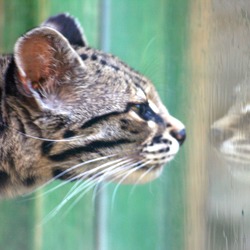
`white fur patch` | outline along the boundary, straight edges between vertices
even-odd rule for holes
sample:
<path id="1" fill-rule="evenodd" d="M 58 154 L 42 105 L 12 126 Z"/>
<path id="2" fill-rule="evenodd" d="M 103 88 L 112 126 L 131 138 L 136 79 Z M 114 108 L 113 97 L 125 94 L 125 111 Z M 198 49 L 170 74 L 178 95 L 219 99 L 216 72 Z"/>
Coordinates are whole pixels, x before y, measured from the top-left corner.
<path id="1" fill-rule="evenodd" d="M 149 100 L 148 102 L 151 109 L 157 114 L 159 114 L 159 110 L 157 106 L 151 101 Z"/>

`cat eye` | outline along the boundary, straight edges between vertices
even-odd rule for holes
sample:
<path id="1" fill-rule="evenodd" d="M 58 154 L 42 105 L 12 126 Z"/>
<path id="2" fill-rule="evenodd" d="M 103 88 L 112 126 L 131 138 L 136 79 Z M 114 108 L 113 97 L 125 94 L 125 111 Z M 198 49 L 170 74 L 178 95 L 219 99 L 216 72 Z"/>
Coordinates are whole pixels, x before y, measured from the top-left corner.
<path id="1" fill-rule="evenodd" d="M 151 120 L 157 123 L 164 123 L 163 119 L 151 109 L 148 103 L 142 103 L 138 104 L 132 104 L 130 107 L 130 109 L 134 111 L 139 116 L 143 119 L 147 121 Z"/>
<path id="2" fill-rule="evenodd" d="M 142 104 L 135 104 L 133 108 L 132 108 L 139 116 L 144 117 L 147 112 L 148 107 L 147 107 L 148 105 L 144 103 L 140 103 Z"/>
<path id="3" fill-rule="evenodd" d="M 139 103 L 137 104 L 131 104 L 130 106 L 130 110 L 133 110 L 137 115 L 146 120 L 148 120 L 147 117 L 148 117 L 148 113 L 147 115 L 149 107 L 147 103 Z"/>

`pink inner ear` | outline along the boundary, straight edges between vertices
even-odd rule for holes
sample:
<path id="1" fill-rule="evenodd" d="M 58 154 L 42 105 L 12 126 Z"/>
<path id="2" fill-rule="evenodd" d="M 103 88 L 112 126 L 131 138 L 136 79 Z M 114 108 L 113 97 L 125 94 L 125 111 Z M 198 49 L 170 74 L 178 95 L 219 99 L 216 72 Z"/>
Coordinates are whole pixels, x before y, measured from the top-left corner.
<path id="1" fill-rule="evenodd" d="M 24 94 L 35 97 L 35 92 L 52 93 L 56 94 L 60 90 L 59 83 L 69 84 L 68 78 L 72 75 L 75 75 L 79 72 L 76 70 L 82 70 L 83 66 L 80 58 L 78 55 L 63 36 L 55 30 L 47 27 L 39 27 L 29 32 L 18 40 L 15 46 L 14 55 L 17 68 L 16 77 L 18 78 L 17 87 Z"/>
<path id="2" fill-rule="evenodd" d="M 33 36 L 32 38 L 24 39 L 20 45 L 18 53 L 19 60 L 20 64 L 20 68 L 24 71 L 26 80 L 24 79 L 20 79 L 23 84 L 28 84 L 22 81 L 29 81 L 32 83 L 38 82 L 42 80 L 46 80 L 52 74 L 53 66 L 53 60 L 54 52 L 50 42 L 47 37 L 41 36 Z"/>

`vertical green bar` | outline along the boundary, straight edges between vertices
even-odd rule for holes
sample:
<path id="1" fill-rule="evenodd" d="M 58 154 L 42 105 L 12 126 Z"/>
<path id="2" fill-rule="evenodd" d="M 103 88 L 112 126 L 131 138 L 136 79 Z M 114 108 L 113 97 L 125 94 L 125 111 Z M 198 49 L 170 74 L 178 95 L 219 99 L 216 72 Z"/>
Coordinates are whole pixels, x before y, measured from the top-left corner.
<path id="1" fill-rule="evenodd" d="M 187 87 L 182 85 L 182 77 L 185 73 L 183 61 L 187 45 L 186 28 L 186 20 L 188 16 L 188 2 L 179 0 L 157 1 L 152 0 L 136 1 L 131 0 L 123 1 L 112 0 L 111 36 L 111 52 L 117 55 L 129 64 L 146 75 L 153 81 L 166 105 L 174 116 L 181 118 L 185 122 L 183 110 L 185 104 L 181 102 Z M 160 249 L 180 250 L 184 249 L 185 179 L 185 167 L 183 158 L 184 153 L 182 148 L 175 161 L 167 166 L 162 177 L 152 183 L 134 188 L 130 186 L 121 186 L 115 194 L 115 183 L 109 190 L 108 228 L 107 229 L 109 250 L 141 249 L 145 250 Z"/>
<path id="2" fill-rule="evenodd" d="M 107 211 L 107 191 L 105 187 L 105 183 L 100 183 L 98 186 L 95 198 L 95 217 L 94 221 L 95 227 L 95 250 L 106 250 L 107 246 L 107 215 L 106 217 Z M 111 0 L 99 0 L 100 7 L 99 12 L 99 28 L 100 26 L 99 33 L 100 31 L 99 40 L 99 44 L 98 48 L 108 53 L 110 49 L 110 22 L 111 14 L 110 16 L 111 6 Z"/>
<path id="3" fill-rule="evenodd" d="M 162 83 L 166 90 L 162 93 L 162 97 L 171 113 L 177 117 L 187 126 L 187 105 L 189 99 L 190 101 L 190 88 L 187 84 L 191 81 L 187 81 L 189 61 L 187 58 L 188 50 L 190 46 L 189 41 L 189 30 L 190 0 L 168 0 L 165 9 L 165 22 L 163 30 L 164 35 L 165 69 L 165 83 Z M 161 249 L 169 249 L 173 250 L 180 249 L 186 249 L 185 239 L 188 235 L 185 223 L 187 214 L 186 205 L 187 189 L 186 191 L 187 179 L 187 147 L 189 136 L 187 136 L 187 141 L 183 146 L 177 158 L 170 165 L 164 175 L 165 179 L 163 187 L 164 203 L 166 210 L 163 214 L 164 219 L 162 223 L 165 229 L 164 247 Z M 189 132 L 189 128 L 187 127 L 187 135 Z"/>

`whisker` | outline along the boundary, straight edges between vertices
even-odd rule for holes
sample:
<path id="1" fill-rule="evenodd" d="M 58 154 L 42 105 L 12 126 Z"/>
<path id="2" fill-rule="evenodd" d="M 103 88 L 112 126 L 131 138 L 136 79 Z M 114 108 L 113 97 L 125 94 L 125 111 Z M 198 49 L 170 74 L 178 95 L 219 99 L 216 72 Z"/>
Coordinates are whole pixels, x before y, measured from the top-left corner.
<path id="1" fill-rule="evenodd" d="M 145 62 L 145 58 L 148 56 L 148 52 L 150 48 L 155 41 L 157 37 L 155 36 L 151 38 L 148 42 L 146 46 L 143 51 L 143 52 L 141 56 L 140 63 L 142 66 L 143 62 Z"/>
<path id="2" fill-rule="evenodd" d="M 82 178 L 82 179 L 75 183 L 82 182 L 84 178 L 81 177 L 87 176 L 85 177 L 87 177 L 92 173 L 100 169 L 117 162 L 117 161 L 121 161 L 121 159 L 118 160 L 116 160 L 109 162 L 105 163 L 92 169 L 91 169 L 69 179 L 62 182 L 58 185 L 46 191 L 41 194 L 43 196 L 47 195 L 52 192 L 65 185 L 77 179 Z M 60 176 L 70 171 L 79 167 L 81 167 L 91 162 L 94 162 L 98 160 L 96 159 L 92 160 L 90 160 L 90 161 L 75 165 L 69 169 L 65 170 L 63 173 L 59 174 Z M 52 179 L 41 187 L 39 187 L 36 191 L 48 184 L 54 181 L 54 179 Z M 99 160 L 101 160 L 105 159 L 110 158 L 117 155 L 112 155 L 112 156 L 105 158 L 103 157 L 97 159 Z"/>
<path id="3" fill-rule="evenodd" d="M 47 221 L 54 217 L 66 203 L 83 190 L 85 191 L 81 194 L 81 197 L 86 194 L 89 190 L 93 188 L 97 181 L 95 178 L 96 177 L 101 174 L 99 173 L 98 173 L 89 179 L 79 187 L 78 187 L 80 182 L 81 185 L 81 181 L 77 182 L 65 196 L 62 202 L 57 206 L 46 216 L 45 221 Z M 112 166 L 111 167 L 102 171 L 106 171 L 110 170 L 110 168 L 115 168 L 115 167 L 120 165 L 130 160 L 131 159 L 123 161 L 122 160 L 124 159 L 120 159 L 119 158 L 120 162 L 116 163 L 116 165 Z M 111 162 L 108 164 L 112 164 L 115 162 Z M 79 179 L 79 176 L 78 177 Z"/>
<path id="4" fill-rule="evenodd" d="M 67 169 L 50 180 L 40 186 L 32 191 L 23 195 L 23 197 L 26 197 L 40 190 L 46 186 L 51 183 L 58 178 L 73 170 L 77 168 L 79 168 L 90 163 L 91 163 L 112 158 L 113 157 L 118 156 L 124 154 L 124 152 L 129 152 L 134 150 L 126 150 L 122 152 L 110 155 L 101 157 L 94 159 L 89 160 L 78 164 L 72 167 Z M 28 200 L 32 200 L 38 197 L 41 197 L 47 195 L 52 192 L 65 185 L 80 177 L 76 176 L 78 177 L 72 177 L 71 179 L 65 180 L 56 186 L 47 191 L 43 192 L 38 196 L 24 199 L 25 201 Z M 102 166 L 98 166 L 95 168 L 90 170 L 83 173 L 83 175 L 86 175 L 96 171 L 102 168 L 106 167 L 106 165 L 100 165 Z M 109 165 L 112 163 L 104 163 Z M 70 161 L 69 161 L 67 162 L 72 162 Z"/>
<path id="5" fill-rule="evenodd" d="M 111 172 L 109 171 L 104 175 L 111 176 L 118 172 L 121 173 L 113 177 L 110 181 L 105 183 L 99 191 L 105 188 L 113 181 L 114 181 L 124 175 L 124 171 L 125 173 L 133 167 L 139 164 L 144 162 L 142 159 L 141 161 L 137 161 L 132 164 L 129 163 L 129 164 L 122 166 L 116 169 L 114 170 L 116 171 Z M 104 180 L 106 176 L 102 176 L 102 178 L 100 178 L 96 186 L 102 182 Z M 97 196 L 96 195 L 96 187 L 93 194 L 93 197 Z M 138 168 L 141 168 L 143 164 L 142 164 L 135 170 L 138 170 Z"/>
<path id="6" fill-rule="evenodd" d="M 118 177 L 120 176 L 129 169 L 131 169 L 131 167 L 138 164 L 138 162 L 133 163 L 135 164 L 130 164 L 134 162 L 135 161 L 131 161 L 126 165 L 124 165 L 118 168 L 117 168 L 113 171 L 112 172 L 108 171 L 103 175 L 102 175 L 100 179 L 99 177 L 98 184 L 99 184 L 105 180 L 105 177 L 107 182 L 107 177 L 112 176 L 118 172 L 119 173 L 120 171 L 120 175 L 118 175 Z M 106 183 L 102 186 L 104 187 L 110 184 L 110 181 Z M 117 174 L 115 177 L 110 180 L 113 181 L 113 180 L 117 179 Z M 95 197 L 96 190 L 94 190 L 93 198 L 94 197 Z"/>
<path id="7" fill-rule="evenodd" d="M 7 128 L 15 131 L 19 134 L 23 135 L 23 136 L 37 140 L 43 141 L 56 142 L 67 142 L 77 140 L 80 138 L 86 138 L 86 135 L 80 135 L 74 136 L 70 138 L 56 139 L 48 138 L 44 138 L 35 136 L 25 133 L 22 132 L 17 129 L 7 125 L 3 123 L 0 123 L 3 126 Z"/>
<path id="8" fill-rule="evenodd" d="M 124 167 L 128 166 L 132 166 L 130 165 L 133 160 L 129 159 L 131 160 L 127 161 L 128 164 L 126 165 L 122 165 L 122 166 L 117 168 L 117 166 L 121 165 L 121 162 L 119 165 L 117 163 L 115 166 L 111 166 L 111 167 L 104 170 L 103 172 L 107 172 L 100 177 L 100 178 L 95 180 L 93 179 L 94 182 L 93 182 L 89 184 L 93 184 L 79 196 L 77 198 L 70 206 L 66 211 L 65 213 L 67 213 L 74 207 L 76 203 L 78 203 L 81 198 L 91 189 L 95 186 L 93 193 L 93 197 L 97 196 L 96 195 L 96 187 L 103 181 L 104 181 L 107 176 L 112 175 L 113 175 L 114 172 L 120 171 L 120 169 L 124 169 Z M 82 190 L 86 188 L 87 187 L 79 187 L 82 189 L 78 191 L 78 193 L 82 191 Z M 111 172 L 112 169 L 115 169 L 116 171 Z M 101 173 L 97 173 L 98 176 Z M 110 183 L 106 183 L 105 186 L 108 184 Z"/>
<path id="9" fill-rule="evenodd" d="M 142 174 L 141 175 L 138 179 L 133 185 L 135 187 L 140 181 L 141 180 L 149 173 L 152 171 L 153 168 L 154 170 L 155 166 L 150 167 L 147 171 L 146 171 Z"/>
<path id="10" fill-rule="evenodd" d="M 155 166 L 151 166 L 153 167 L 150 167 L 147 171 L 142 174 L 141 175 L 135 183 L 134 183 L 129 195 L 129 198 L 133 193 L 134 191 L 137 186 L 137 185 L 140 181 L 141 180 L 149 173 L 153 170 L 151 169 L 154 169 Z"/>
<path id="11" fill-rule="evenodd" d="M 61 173 L 54 177 L 54 179 L 56 179 L 73 170 L 79 167 L 82 167 L 84 165 L 95 162 L 100 160 L 104 160 L 110 158 L 123 154 L 125 153 L 123 152 L 128 152 L 133 150 L 127 150 L 129 151 L 124 151 L 120 153 L 113 154 L 108 156 L 105 156 L 94 159 L 92 159 L 82 163 L 80 163 L 72 167 L 67 169 Z M 52 178 L 51 183 L 53 180 Z M 94 170 L 99 170 L 97 169 L 96 169 Z"/>
<path id="12" fill-rule="evenodd" d="M 83 166 L 87 164 L 102 160 L 104 160 L 117 156 L 124 154 L 124 152 L 126 152 L 126 153 L 131 151 L 133 150 L 127 150 L 123 151 L 122 152 L 110 155 L 101 157 L 99 158 L 89 160 L 85 162 L 80 163 L 72 167 L 67 169 L 61 173 L 57 175 L 52 179 L 44 184 L 42 187 L 52 182 L 56 179 L 57 179 L 71 171 L 75 169 Z M 102 165 L 98 167 L 93 169 L 89 170 L 91 173 L 91 171 L 95 172 L 95 171 L 100 169 L 104 167 L 106 167 Z M 74 180 L 74 177 L 70 179 L 67 181 L 70 182 Z M 128 157 L 127 155 L 126 157 Z"/>
<path id="13" fill-rule="evenodd" d="M 114 190 L 113 193 L 111 201 L 112 207 L 113 207 L 114 202 L 116 194 L 118 190 L 118 189 L 123 181 L 130 175 L 134 172 L 147 165 L 151 163 L 152 161 L 153 160 L 148 160 L 150 161 L 147 161 L 141 164 L 137 167 L 133 168 L 119 181 Z"/>
<path id="14" fill-rule="evenodd" d="M 24 197 L 30 195 L 35 192 L 40 190 L 46 186 L 47 185 L 51 183 L 55 180 L 66 174 L 71 171 L 77 168 L 79 168 L 90 163 L 96 162 L 98 161 L 105 160 L 116 156 L 119 154 L 114 154 L 112 155 L 101 157 L 94 159 L 89 160 L 75 165 L 67 169 L 61 173 L 57 175 L 53 178 L 37 188 L 31 192 L 24 195 Z M 45 192 L 44 192 L 40 195 L 38 197 L 46 195 L 46 194 L 51 192 L 65 185 L 74 180 L 72 177 L 71 179 L 67 180 L 66 180 L 55 187 Z M 97 168 L 99 168 L 98 166 Z"/>
<path id="15" fill-rule="evenodd" d="M 90 183 L 95 180 L 95 178 L 101 174 L 102 174 L 102 172 L 108 171 L 112 168 L 113 168 L 118 165 L 122 164 L 128 160 L 122 161 L 125 159 L 123 158 L 121 159 L 115 160 L 111 162 L 106 163 L 98 167 L 85 172 L 78 175 L 73 178 L 75 179 L 79 179 L 75 184 L 69 191 L 64 198 L 65 199 L 67 198 L 69 194 L 73 192 L 81 183 L 81 186 L 88 185 L 88 183 Z M 108 165 L 112 165 L 111 167 L 105 169 L 100 172 L 97 173 L 83 183 L 83 180 L 94 172 L 96 171 L 96 169 L 107 167 Z M 111 164 L 113 164 L 116 163 L 114 166 Z"/>
<path id="16" fill-rule="evenodd" d="M 89 160 L 85 162 L 80 163 L 74 166 L 67 169 L 61 173 L 55 176 L 54 179 L 57 179 L 71 171 L 77 168 L 79 168 L 90 163 L 92 163 L 98 161 L 105 160 L 116 156 L 119 154 L 112 154 L 112 155 L 100 157 L 98 158 Z M 102 168 L 103 165 L 102 165 L 100 166 L 99 166 L 95 168 L 90 170 L 91 171 L 95 171 L 101 168 Z M 70 181 L 74 180 L 74 177 L 69 180 Z M 52 179 L 51 181 L 53 181 Z"/>
<path id="17" fill-rule="evenodd" d="M 82 190 L 94 181 L 94 182 L 98 183 L 100 179 L 105 179 L 106 175 L 110 173 L 113 169 L 115 169 L 121 165 L 123 165 L 125 163 L 129 163 L 133 160 L 129 159 L 126 159 L 126 160 L 118 162 L 117 164 L 113 165 L 110 167 L 106 168 L 100 172 L 97 173 L 87 180 L 86 182 L 82 183 L 82 180 L 84 179 L 79 180 L 80 184 L 81 182 L 82 184 L 79 189 L 82 189 L 79 192 Z M 116 162 L 112 162 L 108 165 L 114 164 Z M 80 174 L 78 178 L 81 177 Z M 124 160 L 122 159 L 121 159 L 119 160 Z M 101 177 L 98 176 L 102 175 L 101 176 Z"/>
<path id="18" fill-rule="evenodd" d="M 71 180 L 74 179 L 79 179 L 69 192 L 69 193 L 73 190 L 77 188 L 81 183 L 82 185 L 81 186 L 87 185 L 90 182 L 94 180 L 100 175 L 104 172 L 109 171 L 118 166 L 127 162 L 128 160 L 125 158 L 120 158 L 122 159 L 114 160 L 115 161 L 105 163 L 98 167 L 85 172 L 78 175 L 72 178 Z M 83 183 L 85 184 L 82 184 L 83 181 L 85 179 L 93 173 L 100 169 L 101 168 L 103 168 L 108 166 L 111 165 L 113 166 L 106 168 L 100 172 L 98 172 L 94 175 L 92 177 L 88 178 L 88 180 Z M 64 197 L 67 198 L 67 195 Z M 114 164 L 116 165 L 113 165 Z"/>
<path id="19" fill-rule="evenodd" d="M 93 137 L 92 135 L 88 136 L 86 134 L 78 135 L 73 136 L 69 138 L 58 139 L 46 138 L 35 136 L 25 133 L 22 132 L 17 129 L 14 128 L 7 125 L 3 123 L 0 123 L 1 125 L 17 132 L 17 133 L 29 138 L 42 141 L 55 142 L 70 142 L 85 138 L 84 139 L 84 141 L 87 142 L 91 140 L 92 139 L 93 141 Z"/>

